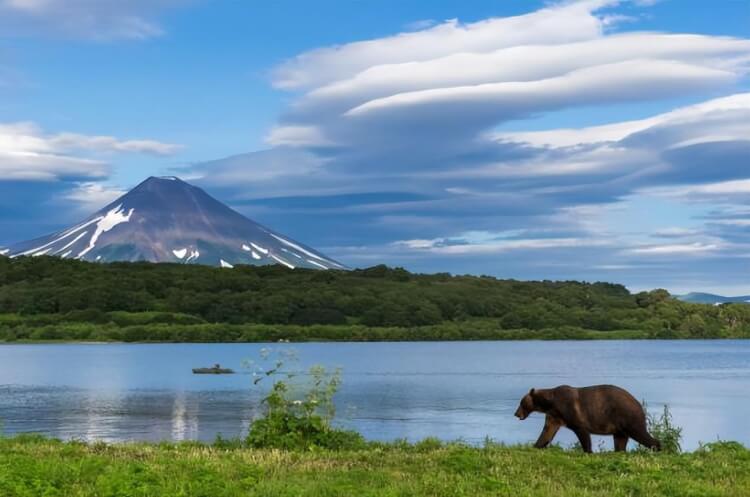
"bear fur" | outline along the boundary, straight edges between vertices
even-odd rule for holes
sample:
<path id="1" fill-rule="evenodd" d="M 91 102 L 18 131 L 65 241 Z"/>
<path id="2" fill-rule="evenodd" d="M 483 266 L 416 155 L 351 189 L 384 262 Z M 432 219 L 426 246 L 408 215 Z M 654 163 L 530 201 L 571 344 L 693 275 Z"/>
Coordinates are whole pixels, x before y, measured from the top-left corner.
<path id="1" fill-rule="evenodd" d="M 640 403 L 624 389 L 611 385 L 601 385 L 578 388 L 565 385 L 550 389 L 531 389 L 529 393 L 523 397 L 514 415 L 523 421 L 533 412 L 543 412 L 546 417 L 544 427 L 535 445 L 538 449 L 547 447 L 561 427 L 567 427 L 575 433 L 584 452 L 592 453 L 591 434 L 604 435 L 613 435 L 615 451 L 625 451 L 629 437 L 650 449 L 661 450 L 660 442 L 651 436 L 648 432 L 645 412 Z"/>

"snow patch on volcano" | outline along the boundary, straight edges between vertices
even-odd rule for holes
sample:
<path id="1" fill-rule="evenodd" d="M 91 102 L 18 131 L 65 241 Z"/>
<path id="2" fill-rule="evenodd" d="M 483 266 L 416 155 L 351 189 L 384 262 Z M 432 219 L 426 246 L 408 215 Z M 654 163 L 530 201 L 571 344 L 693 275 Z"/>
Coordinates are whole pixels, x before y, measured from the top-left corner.
<path id="1" fill-rule="evenodd" d="M 273 237 L 284 244 L 296 250 L 305 254 L 306 255 L 322 261 L 326 261 L 327 260 L 313 253 L 294 243 L 276 235 L 272 233 L 268 233 Z"/>
<path id="2" fill-rule="evenodd" d="M 220 259 L 220 264 L 222 268 L 232 268 L 235 267 L 231 264 L 227 262 L 222 259 Z"/>
<path id="3" fill-rule="evenodd" d="M 65 239 L 76 232 L 93 223 L 101 221 L 104 218 L 100 216 L 78 226 L 74 228 L 63 233 L 62 235 L 43 245 L 20 253 L 13 255 L 12 258 L 33 254 L 48 247 L 55 245 L 56 243 Z M 80 238 L 79 236 L 76 240 Z"/>
<path id="4" fill-rule="evenodd" d="M 269 254 L 269 250 L 260 246 L 256 244 L 251 242 L 250 245 L 262 254 L 267 255 Z"/>
<path id="5" fill-rule="evenodd" d="M 182 259 L 186 256 L 188 251 L 186 247 L 181 249 L 176 249 L 172 250 L 172 252 L 178 259 Z"/>
<path id="6" fill-rule="evenodd" d="M 245 251 L 250 252 L 253 259 L 260 260 L 261 256 L 252 249 L 252 248 L 245 244 L 243 244 L 241 248 Z"/>
<path id="7" fill-rule="evenodd" d="M 58 241 L 68 237 L 70 235 L 77 232 L 86 227 L 101 220 L 104 216 L 98 216 L 94 218 L 80 224 L 66 231 L 57 239 L 49 243 L 53 244 Z"/>
<path id="8" fill-rule="evenodd" d="M 85 231 L 81 233 L 71 241 L 64 246 L 60 249 L 53 253 L 57 254 L 64 251 L 69 248 L 78 241 L 85 236 L 85 235 L 89 232 Z"/>
<path id="9" fill-rule="evenodd" d="M 295 266 L 277 256 L 273 254 L 269 255 L 275 260 L 280 263 L 286 266 L 291 269 L 295 269 Z"/>
<path id="10" fill-rule="evenodd" d="M 282 251 L 300 259 L 302 259 L 302 256 L 289 250 L 285 248 L 281 248 Z"/>
<path id="11" fill-rule="evenodd" d="M 329 268 L 322 264 L 311 259 L 307 259 L 307 262 L 326 270 L 330 269 Z"/>
<path id="12" fill-rule="evenodd" d="M 83 257 L 91 250 L 95 247 L 96 243 L 101 235 L 109 231 L 118 225 L 124 223 L 129 222 L 134 210 L 132 207 L 126 215 L 122 209 L 122 205 L 117 206 L 106 213 L 97 224 L 96 230 L 89 241 L 88 247 L 78 254 L 79 259 Z"/>

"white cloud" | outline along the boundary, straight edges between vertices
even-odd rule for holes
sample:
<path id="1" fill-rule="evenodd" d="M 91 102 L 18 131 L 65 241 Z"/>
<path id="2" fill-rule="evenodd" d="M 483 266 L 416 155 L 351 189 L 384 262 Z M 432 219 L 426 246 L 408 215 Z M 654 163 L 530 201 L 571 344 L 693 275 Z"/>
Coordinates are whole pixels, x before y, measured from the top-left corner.
<path id="1" fill-rule="evenodd" d="M 140 40 L 154 37 L 163 34 L 163 30 L 152 18 L 162 10 L 183 3 L 183 0 L 0 0 L 0 25 L 7 34 L 49 34 L 99 40 L 126 39 Z"/>
<path id="2" fill-rule="evenodd" d="M 311 50 L 278 66 L 273 84 L 297 96 L 265 138 L 271 150 L 200 164 L 195 168 L 205 183 L 245 199 L 296 196 L 291 208 L 278 201 L 274 216 L 296 222 L 313 219 L 303 206 L 306 198 L 386 192 L 409 193 L 414 197 L 342 206 L 333 200 L 328 208 L 347 220 L 334 230 L 341 255 L 361 260 L 377 260 L 377 253 L 392 261 L 450 255 L 480 264 L 498 253 L 528 267 L 532 260 L 567 258 L 559 264 L 588 269 L 640 268 L 649 279 L 655 258 L 666 276 L 673 277 L 679 261 L 655 257 L 661 254 L 722 255 L 724 261 L 741 256 L 740 234 L 718 223 L 726 218 L 695 220 L 710 208 L 697 212 L 690 199 L 700 195 L 711 203 L 744 193 L 750 144 L 750 93 L 731 94 L 750 72 L 750 40 L 730 37 L 658 32 L 610 32 L 613 22 L 626 31 L 633 4 L 625 11 L 614 1 L 562 2 L 525 15 L 466 24 L 453 20 L 414 32 Z M 611 122 L 601 125 L 537 131 L 547 115 L 566 109 L 566 119 L 578 109 L 589 119 L 593 105 L 613 110 Z M 623 102 L 671 101 L 698 96 L 711 100 L 638 120 L 618 121 Z M 641 207 L 627 207 L 644 219 L 630 219 L 612 207 L 631 202 Z M 653 221 L 649 207 L 668 205 L 662 218 Z M 363 237 L 374 250 L 357 247 Z M 533 226 L 536 231 L 514 232 Z"/>
<path id="3" fill-rule="evenodd" d="M 733 226 L 742 227 L 746 227 L 750 226 L 750 219 L 720 219 L 718 220 L 712 220 L 711 223 L 721 225 Z"/>
<path id="4" fill-rule="evenodd" d="M 613 14 L 611 15 L 606 15 L 601 18 L 603 26 L 606 28 L 611 29 L 615 27 L 620 24 L 630 22 L 634 22 L 638 20 L 638 18 L 634 16 L 625 15 L 621 14 Z"/>
<path id="5" fill-rule="evenodd" d="M 503 82 L 466 86 L 438 88 L 397 94 L 369 101 L 346 112 L 345 116 L 355 116 L 382 111 L 403 109 L 411 114 L 417 107 L 441 106 L 440 114 L 456 110 L 459 105 L 471 112 L 480 113 L 485 110 L 491 123 L 526 117 L 535 112 L 552 110 L 572 106 L 665 97 L 671 94 L 726 85 L 738 77 L 732 72 L 672 61 L 662 61 L 643 59 L 636 59 L 627 61 L 579 69 L 562 76 L 530 82 Z M 392 117 L 405 117 L 405 113 L 400 115 Z"/>
<path id="6" fill-rule="evenodd" d="M 619 14 L 598 10 L 620 3 L 616 1 L 578 1 L 554 5 L 525 15 L 463 24 L 453 20 L 427 29 L 306 52 L 276 68 L 276 85 L 302 92 L 265 139 L 277 149 L 198 165 L 199 172 L 213 170 L 206 181 L 273 195 L 288 193 L 297 176 L 305 179 L 307 193 L 359 191 L 364 184 L 371 190 L 398 183 L 399 189 L 449 195 L 462 191 L 484 196 L 484 206 L 490 206 L 489 193 L 505 207 L 503 194 L 531 198 L 527 204 L 545 202 L 551 208 L 611 201 L 640 189 L 683 181 L 677 177 L 695 166 L 678 157 L 686 148 L 704 146 L 748 136 L 750 94 L 722 98 L 644 119 L 576 129 L 498 133 L 495 126 L 562 109 L 667 98 L 727 88 L 750 71 L 750 40 L 718 36 L 643 32 L 608 34 L 603 28 L 603 17 Z M 726 177 L 737 173 L 735 159 L 720 168 Z M 289 148 L 299 149 L 292 157 Z"/>
<path id="7" fill-rule="evenodd" d="M 91 136 L 72 133 L 60 133 L 49 138 L 50 145 L 56 148 L 67 150 L 89 150 L 109 152 L 136 153 L 159 155 L 161 156 L 174 154 L 183 148 L 181 145 L 169 144 L 151 140 L 120 140 L 111 136 Z"/>
<path id="8" fill-rule="evenodd" d="M 746 179 L 742 180 L 738 180 L 707 184 L 693 187 L 687 189 L 688 193 L 694 192 L 698 193 L 719 194 L 727 194 L 740 193 L 745 194 L 750 193 L 750 179 Z"/>
<path id="9" fill-rule="evenodd" d="M 14 180 L 49 181 L 64 177 L 79 177 L 100 178 L 106 176 L 110 169 L 101 161 L 47 154 L 0 151 L 0 177 L 3 181 Z"/>
<path id="10" fill-rule="evenodd" d="M 681 227 L 670 227 L 657 230 L 653 233 L 653 236 L 663 238 L 679 238 L 690 237 L 695 236 L 700 234 L 699 230 Z"/>
<path id="11" fill-rule="evenodd" d="M 293 147 L 308 146 L 326 146 L 334 144 L 326 139 L 320 129 L 314 126 L 280 126 L 272 128 L 266 137 L 266 141 L 269 145 L 276 146 L 289 146 Z"/>
<path id="12" fill-rule="evenodd" d="M 580 2 L 543 9 L 529 14 L 505 18 L 493 18 L 465 25 L 454 19 L 421 31 L 403 33 L 389 37 L 318 49 L 304 53 L 286 62 L 276 69 L 274 83 L 278 88 L 310 88 L 341 80 L 378 65 L 423 61 L 461 52 L 484 53 L 502 48 L 531 44 L 546 44 L 553 45 L 598 37 L 602 32 L 602 21 L 591 13 L 596 8 L 614 2 Z"/>
<path id="13" fill-rule="evenodd" d="M 278 147 L 270 150 L 248 153 L 199 164 L 191 168 L 190 173 L 196 175 L 203 184 L 218 188 L 233 188 L 242 184 L 242 189 L 233 196 L 240 199 L 256 194 L 264 197 L 273 196 L 292 195 L 312 189 L 325 194 L 335 188 L 323 167 L 326 163 L 325 159 L 305 150 L 288 147 Z"/>
<path id="14" fill-rule="evenodd" d="M 706 243 L 694 242 L 696 243 L 676 244 L 652 245 L 628 249 L 629 253 L 644 255 L 684 255 L 703 254 L 715 252 L 721 248 L 721 245 L 716 243 Z"/>
<path id="15" fill-rule="evenodd" d="M 109 166 L 96 155 L 103 153 L 145 153 L 162 155 L 175 152 L 180 147 L 151 140 L 121 140 L 107 136 L 91 136 L 69 133 L 47 134 L 33 122 L 0 124 L 0 180 L 52 180 L 65 177 L 98 178 L 105 177 L 109 172 Z"/>
<path id="16" fill-rule="evenodd" d="M 335 81 L 312 90 L 298 105 L 300 111 L 311 111 L 338 103 L 343 106 L 353 107 L 375 99 L 424 90 L 465 87 L 505 82 L 526 83 L 563 76 L 577 70 L 604 65 L 637 60 L 676 62 L 721 70 L 741 72 L 743 64 L 742 57 L 750 51 L 750 41 L 708 36 L 647 33 L 625 34 L 598 37 L 577 42 L 549 45 L 543 43 L 506 47 L 489 52 L 458 52 L 427 60 L 375 65 L 348 78 Z"/>
<path id="17" fill-rule="evenodd" d="M 78 183 L 78 184 L 62 196 L 64 200 L 68 200 L 73 202 L 78 206 L 79 210 L 83 214 L 87 215 L 104 207 L 126 193 L 124 190 L 99 183 L 91 182 Z"/>
<path id="18" fill-rule="evenodd" d="M 593 247 L 610 246 L 611 242 L 603 239 L 570 237 L 560 238 L 512 238 L 512 236 L 520 234 L 520 231 L 495 233 L 485 232 L 466 232 L 454 237 L 426 240 L 422 239 L 404 240 L 393 242 L 394 247 L 445 255 L 492 254 L 520 250 L 538 250 L 583 247 Z"/>
<path id="19" fill-rule="evenodd" d="M 661 114 L 653 117 L 640 120 L 619 122 L 605 125 L 580 128 L 561 128 L 545 131 L 496 133 L 492 135 L 497 140 L 521 142 L 536 146 L 568 147 L 580 145 L 622 140 L 631 135 L 651 128 L 656 129 L 688 124 L 699 125 L 709 118 L 714 117 L 718 118 L 713 124 L 717 125 L 725 139 L 743 139 L 750 130 L 750 124 L 744 117 L 750 110 L 750 93 L 742 93 L 714 99 Z M 704 127 L 696 126 L 682 128 L 691 134 L 680 138 L 685 141 L 707 136 Z M 716 134 L 715 128 L 711 134 Z M 673 142 L 670 146 L 677 144 Z"/>
<path id="20" fill-rule="evenodd" d="M 645 188 L 641 192 L 645 194 L 664 197 L 680 198 L 696 200 L 712 201 L 738 195 L 745 196 L 750 195 L 750 179 L 735 180 L 684 186 L 673 186 L 653 188 Z M 750 176 L 750 170 L 746 173 Z"/>
<path id="21" fill-rule="evenodd" d="M 493 169 L 502 175 L 525 176 L 524 168 L 508 159 L 508 141 L 538 147 L 542 139 L 559 146 L 565 141 L 617 140 L 660 123 L 656 119 L 619 123 L 580 130 L 557 130 L 539 134 L 507 133 L 493 138 L 492 131 L 497 125 L 567 108 L 651 100 L 716 90 L 731 85 L 750 71 L 750 40 L 716 36 L 658 33 L 606 34 L 596 9 L 618 2 L 574 2 L 549 7 L 526 15 L 462 25 L 454 21 L 417 32 L 309 51 L 277 68 L 278 86 L 303 91 L 266 139 L 268 144 L 311 148 L 335 146 L 338 150 L 330 162 L 340 172 L 360 173 L 373 169 L 434 169 L 487 171 Z M 574 173 L 600 169 L 604 161 L 581 156 L 559 165 Z M 619 150 L 598 150 L 599 155 L 619 154 Z M 560 16 L 561 21 L 552 28 L 547 22 Z M 672 145 L 684 146 L 695 142 L 671 141 Z M 714 140 L 727 137 L 716 133 Z M 525 166 L 534 169 L 533 160 Z M 633 153 L 626 160 L 632 163 Z"/>
<path id="22" fill-rule="evenodd" d="M 546 131 L 494 133 L 488 136 L 500 143 L 515 143 L 542 151 L 531 158 L 473 168 L 465 174 L 485 178 L 521 178 L 536 179 L 538 192 L 557 193 L 581 187 L 592 180 L 606 181 L 613 195 L 621 196 L 633 193 L 641 193 L 648 196 L 701 199 L 711 201 L 749 193 L 747 182 L 750 174 L 746 166 L 750 145 L 750 92 L 711 100 L 641 120 L 577 129 L 555 129 Z M 590 191 L 602 191 L 608 186 L 591 184 Z M 544 177 L 549 180 L 549 186 L 540 186 Z"/>

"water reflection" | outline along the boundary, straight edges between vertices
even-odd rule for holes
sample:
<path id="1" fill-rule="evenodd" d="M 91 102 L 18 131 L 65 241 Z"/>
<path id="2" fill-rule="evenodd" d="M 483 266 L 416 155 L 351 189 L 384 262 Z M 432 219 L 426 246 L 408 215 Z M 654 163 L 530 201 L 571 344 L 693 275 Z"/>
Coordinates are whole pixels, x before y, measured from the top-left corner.
<path id="1" fill-rule="evenodd" d="M 486 436 L 509 443 L 534 441 L 544 421 L 540 415 L 519 423 L 512 415 L 520 397 L 531 387 L 546 387 L 564 383 L 576 385 L 611 383 L 622 385 L 657 411 L 665 402 L 671 406 L 675 423 L 684 428 L 685 448 L 696 448 L 701 440 L 734 439 L 750 445 L 750 398 L 746 395 L 750 379 L 750 341 L 715 341 L 711 342 L 524 342 L 325 344 L 296 345 L 303 369 L 314 363 L 343 368 L 343 386 L 337 398 L 340 425 L 360 431 L 369 439 L 419 439 L 430 436 L 480 443 Z M 213 440 L 219 433 L 226 437 L 246 436 L 250 422 L 259 414 L 261 393 L 247 373 L 230 376 L 191 375 L 192 366 L 220 362 L 241 371 L 242 360 L 256 357 L 262 345 L 84 345 L 0 346 L 0 416 L 6 432 L 41 432 L 55 437 L 94 440 Z M 563 429 L 559 441 L 572 444 L 574 437 Z"/>

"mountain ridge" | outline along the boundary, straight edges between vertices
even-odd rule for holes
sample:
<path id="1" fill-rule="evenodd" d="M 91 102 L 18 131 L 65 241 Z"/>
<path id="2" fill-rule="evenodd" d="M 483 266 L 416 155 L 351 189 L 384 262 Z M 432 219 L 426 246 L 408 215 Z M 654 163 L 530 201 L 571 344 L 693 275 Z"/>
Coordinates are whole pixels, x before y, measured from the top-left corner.
<path id="1" fill-rule="evenodd" d="M 293 269 L 299 267 L 315 269 L 347 269 L 344 265 L 305 245 L 248 218 L 217 200 L 201 189 L 173 176 L 157 177 L 151 176 L 130 191 L 87 218 L 71 227 L 52 234 L 15 244 L 0 250 L 0 254 L 11 257 L 48 255 L 94 262 L 135 261 L 166 262 L 209 265 L 230 268 L 237 264 L 261 265 L 279 264 Z"/>
<path id="2" fill-rule="evenodd" d="M 711 304 L 734 303 L 750 303 L 750 295 L 746 296 L 742 296 L 728 297 L 720 295 L 702 292 L 692 292 L 682 295 L 675 295 L 675 298 L 686 302 Z"/>

